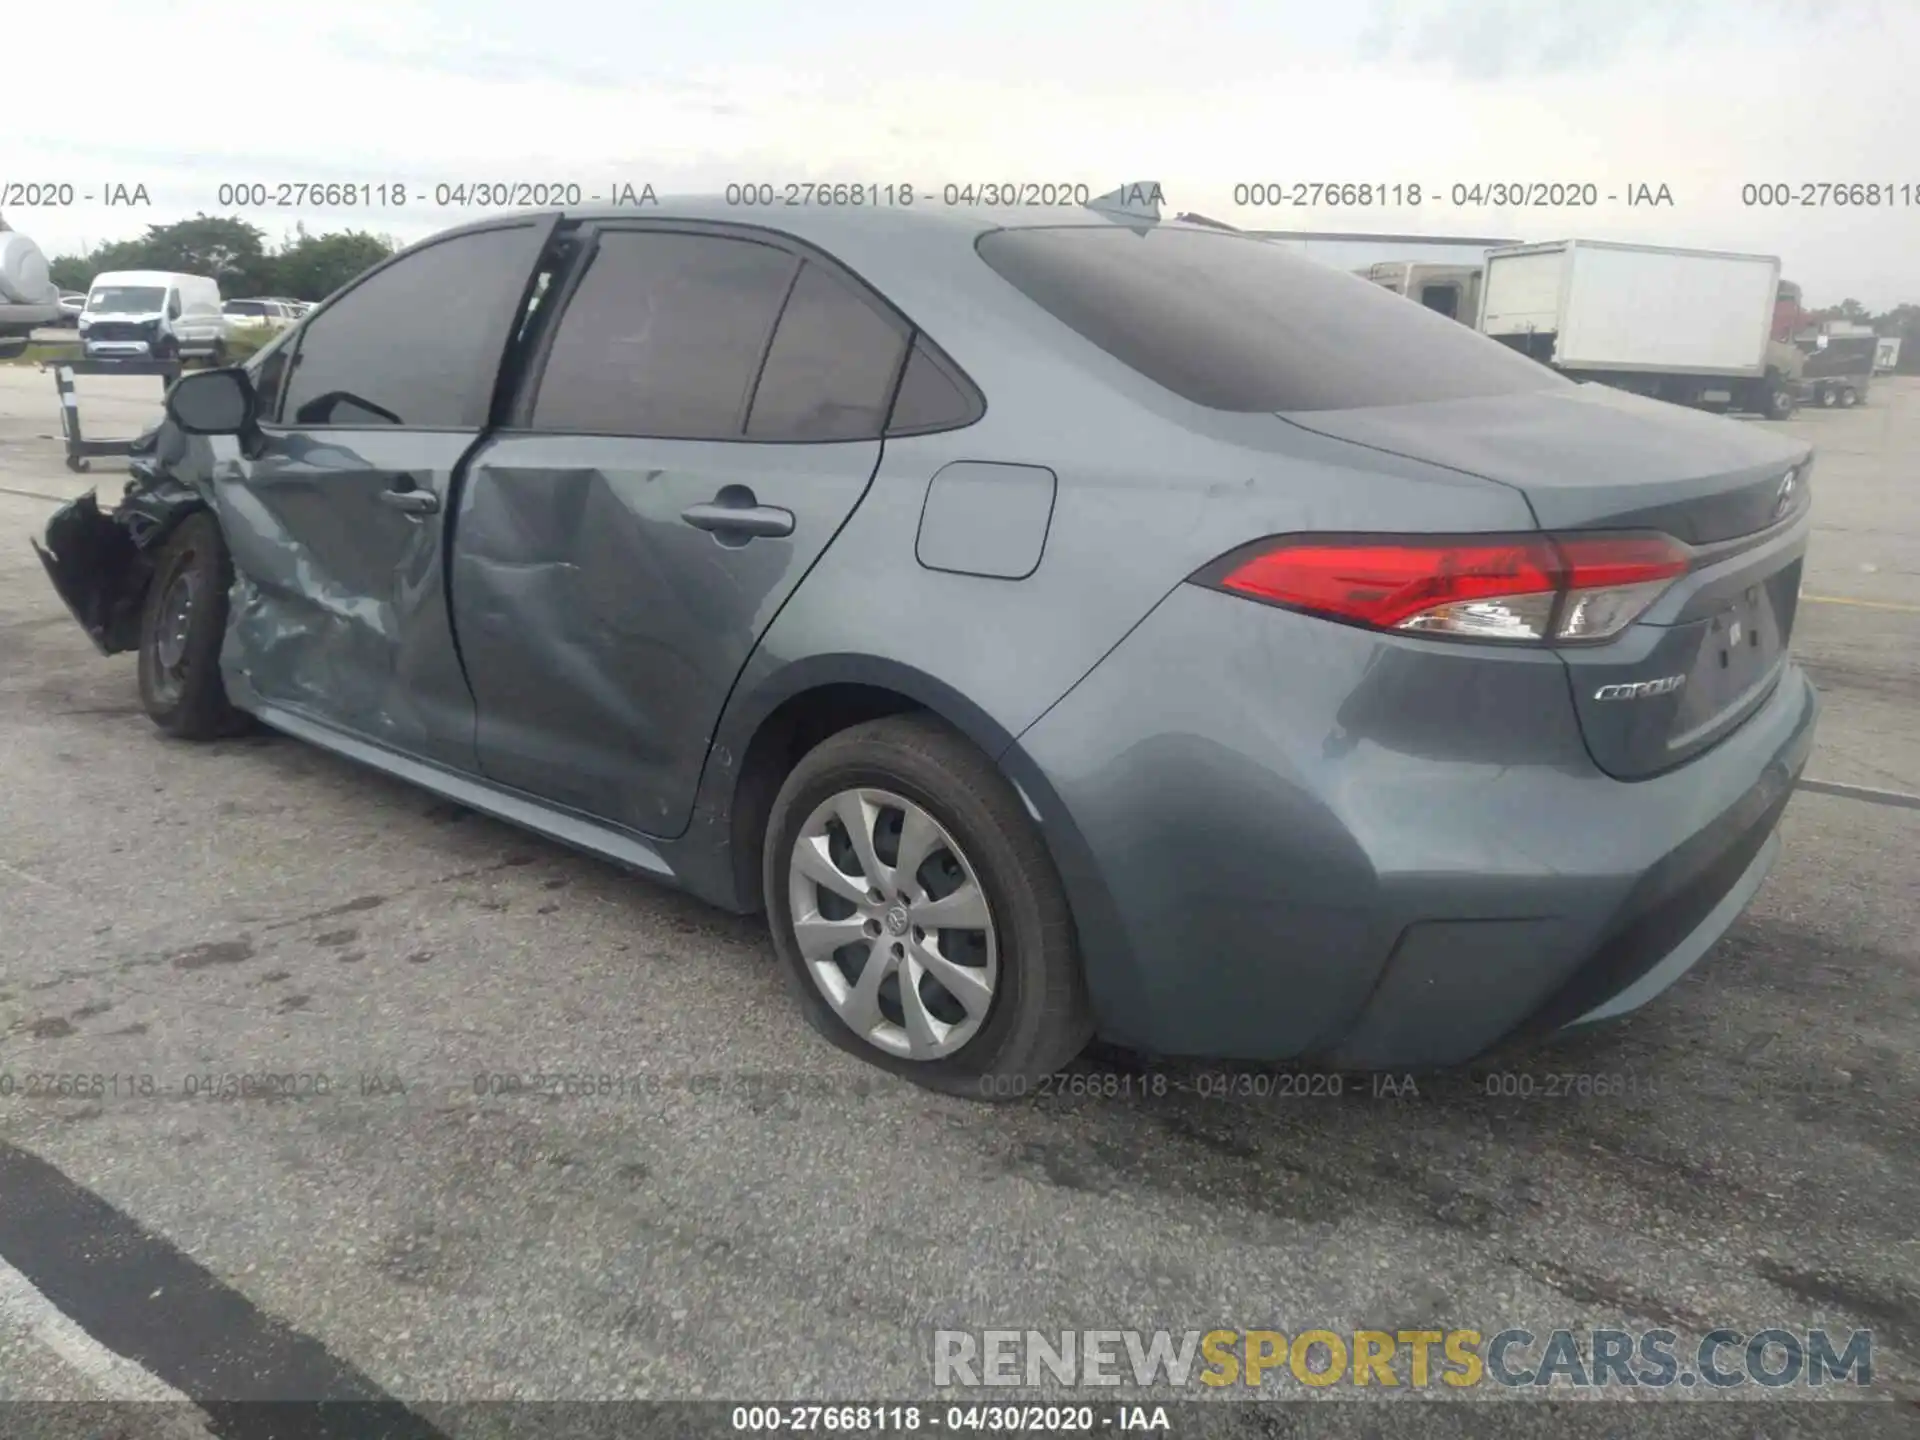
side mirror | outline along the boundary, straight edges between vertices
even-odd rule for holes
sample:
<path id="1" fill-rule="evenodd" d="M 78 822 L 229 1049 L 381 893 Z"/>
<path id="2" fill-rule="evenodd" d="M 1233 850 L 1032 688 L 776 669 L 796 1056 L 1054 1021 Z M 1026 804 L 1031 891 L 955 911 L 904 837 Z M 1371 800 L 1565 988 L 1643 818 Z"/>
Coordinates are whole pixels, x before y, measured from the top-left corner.
<path id="1" fill-rule="evenodd" d="M 184 432 L 203 435 L 243 435 L 254 428 L 257 417 L 258 399 L 250 378 L 245 371 L 236 367 L 191 373 L 183 376 L 167 392 L 165 407 L 168 417 Z"/>

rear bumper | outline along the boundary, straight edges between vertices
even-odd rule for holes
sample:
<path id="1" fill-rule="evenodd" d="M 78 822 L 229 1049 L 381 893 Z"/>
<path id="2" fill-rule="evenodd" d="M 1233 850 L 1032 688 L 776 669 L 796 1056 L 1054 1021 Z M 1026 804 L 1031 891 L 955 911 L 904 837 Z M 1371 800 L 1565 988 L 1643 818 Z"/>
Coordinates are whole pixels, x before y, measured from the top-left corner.
<path id="1" fill-rule="evenodd" d="M 1646 781 L 1618 782 L 1596 769 L 1579 734 L 1560 660 L 1526 655 L 1380 636 L 1184 585 L 1020 740 L 1006 760 L 1035 801 L 1071 897 L 1102 1034 L 1150 1053 L 1398 1068 L 1458 1064 L 1518 1035 L 1598 1020 L 1645 1002 L 1695 963 L 1753 895 L 1773 858 L 1772 832 L 1811 747 L 1818 700 L 1796 666 L 1741 728 L 1680 768 Z"/>

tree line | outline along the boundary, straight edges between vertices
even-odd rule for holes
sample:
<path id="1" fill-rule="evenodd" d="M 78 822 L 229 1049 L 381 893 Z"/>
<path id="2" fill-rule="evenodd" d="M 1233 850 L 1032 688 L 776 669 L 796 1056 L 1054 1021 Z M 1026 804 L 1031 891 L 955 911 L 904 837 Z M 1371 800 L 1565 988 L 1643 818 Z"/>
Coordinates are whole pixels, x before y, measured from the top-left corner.
<path id="1" fill-rule="evenodd" d="M 81 255 L 61 255 L 48 262 L 52 280 L 62 291 L 86 292 L 97 273 L 128 270 L 155 270 L 212 276 L 226 297 L 275 296 L 311 301 L 321 300 L 373 264 L 393 254 L 397 246 L 391 238 L 355 230 L 310 234 L 302 224 L 275 246 L 262 229 L 238 218 L 202 215 L 170 224 L 149 226 L 146 234 L 134 239 L 106 242 Z"/>

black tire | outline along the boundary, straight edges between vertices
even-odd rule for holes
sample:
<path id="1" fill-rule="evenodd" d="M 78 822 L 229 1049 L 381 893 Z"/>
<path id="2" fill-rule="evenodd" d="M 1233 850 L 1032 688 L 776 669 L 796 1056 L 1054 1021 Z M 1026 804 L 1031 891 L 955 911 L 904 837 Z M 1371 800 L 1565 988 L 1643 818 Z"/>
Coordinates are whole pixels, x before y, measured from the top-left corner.
<path id="1" fill-rule="evenodd" d="M 1764 412 L 1770 419 L 1781 420 L 1790 418 L 1796 408 L 1794 398 L 1790 391 L 1779 385 L 1768 388 L 1764 403 Z"/>
<path id="2" fill-rule="evenodd" d="M 1068 903 L 1052 858 L 1018 795 L 989 759 L 962 737 L 930 716 L 905 715 L 868 722 L 840 732 L 809 752 L 789 775 L 772 804 L 763 859 L 763 890 L 776 952 L 802 1010 L 818 1031 L 847 1052 L 936 1091 L 983 1100 L 1019 1099 L 1079 1054 L 1093 1035 L 1093 1023 Z M 788 875 L 794 843 L 812 811 L 835 794 L 858 785 L 887 790 L 921 807 L 949 834 L 974 870 L 999 938 L 998 977 L 985 1018 L 972 1038 L 948 1056 L 921 1061 L 890 1053 L 860 1036 L 831 1009 L 806 966 L 794 934 Z"/>
<path id="3" fill-rule="evenodd" d="M 207 740 L 244 733 L 252 718 L 230 705 L 219 672 L 219 656 L 228 614 L 228 593 L 232 580 L 231 560 L 215 518 L 201 510 L 183 519 L 161 546 L 143 605 L 138 651 L 138 675 L 141 700 L 147 715 L 163 732 L 180 739 Z M 180 586 L 188 591 L 183 605 Z"/>
<path id="4" fill-rule="evenodd" d="M 1858 401 L 1858 393 L 1849 386 L 1840 390 L 1838 402 L 1841 408 L 1852 408 Z"/>
<path id="5" fill-rule="evenodd" d="M 1817 393 L 1818 404 L 1823 408 L 1834 408 L 1838 402 L 1838 393 L 1834 388 L 1822 386 Z"/>

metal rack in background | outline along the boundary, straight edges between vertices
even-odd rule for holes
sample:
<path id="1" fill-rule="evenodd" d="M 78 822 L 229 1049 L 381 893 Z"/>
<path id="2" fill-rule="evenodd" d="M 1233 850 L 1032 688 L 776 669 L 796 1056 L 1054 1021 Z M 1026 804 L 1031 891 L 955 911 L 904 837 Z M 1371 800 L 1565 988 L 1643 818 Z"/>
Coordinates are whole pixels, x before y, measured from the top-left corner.
<path id="1" fill-rule="evenodd" d="M 43 362 L 42 369 L 53 369 L 60 402 L 62 427 L 66 445 L 66 465 L 72 472 L 88 471 L 90 457 L 129 455 L 134 437 L 110 440 L 89 440 L 84 436 L 73 378 L 82 375 L 158 376 L 163 380 L 163 391 L 179 378 L 182 368 L 180 360 L 68 360 Z"/>

